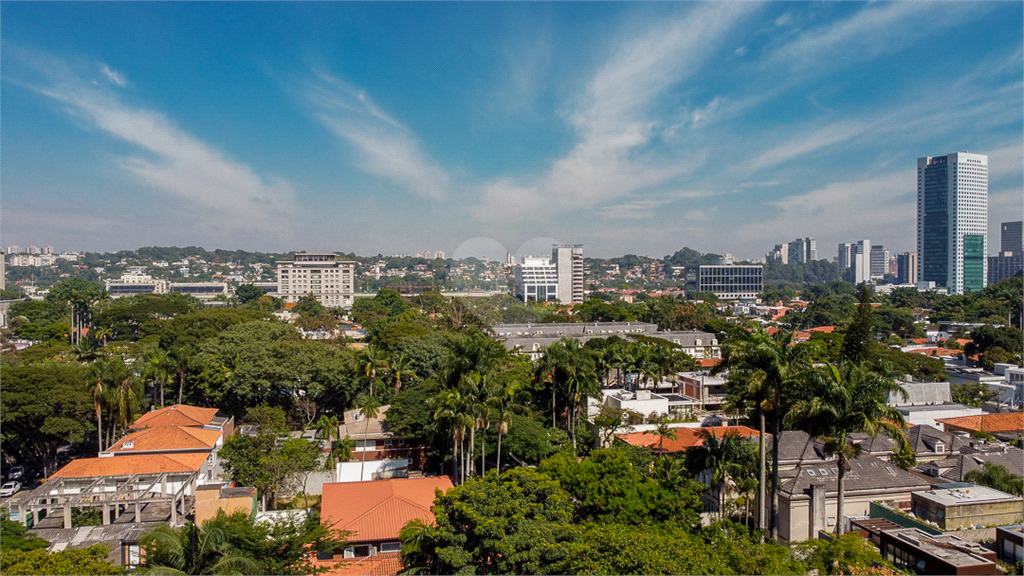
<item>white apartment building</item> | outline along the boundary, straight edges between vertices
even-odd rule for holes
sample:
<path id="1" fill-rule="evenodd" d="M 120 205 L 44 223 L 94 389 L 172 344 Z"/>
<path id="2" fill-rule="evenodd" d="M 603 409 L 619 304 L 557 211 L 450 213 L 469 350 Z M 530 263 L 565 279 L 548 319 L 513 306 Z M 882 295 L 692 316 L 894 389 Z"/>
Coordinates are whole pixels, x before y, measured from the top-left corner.
<path id="1" fill-rule="evenodd" d="M 578 304 L 583 302 L 584 277 L 583 254 L 583 245 L 565 245 L 554 247 L 552 251 L 552 259 L 555 264 L 558 278 L 558 288 L 559 300 L 565 304 Z"/>
<path id="2" fill-rule="evenodd" d="M 515 270 L 516 290 L 516 296 L 525 302 L 529 301 L 546 302 L 551 302 L 559 299 L 559 279 L 557 267 L 549 258 L 543 257 L 525 256 Z"/>
<path id="3" fill-rule="evenodd" d="M 305 295 L 312 294 L 323 306 L 331 308 L 338 307 L 351 308 L 354 302 L 354 279 L 356 262 L 339 260 L 334 253 L 313 253 L 300 252 L 294 253 L 291 260 L 277 262 L 278 285 L 277 293 L 286 302 L 295 303 Z"/>
<path id="4" fill-rule="evenodd" d="M 117 280 L 104 280 L 105 290 L 114 298 L 139 294 L 166 294 L 168 291 L 168 284 L 166 280 L 159 279 L 155 279 L 148 275 L 137 272 L 129 272 L 124 274 Z"/>
<path id="5" fill-rule="evenodd" d="M 979 291 L 987 285 L 988 171 L 988 159 L 986 155 L 961 152 L 938 157 L 922 157 L 917 160 L 917 244 L 919 281 L 934 282 L 939 287 L 945 287 L 950 294 L 962 294 L 966 291 Z"/>

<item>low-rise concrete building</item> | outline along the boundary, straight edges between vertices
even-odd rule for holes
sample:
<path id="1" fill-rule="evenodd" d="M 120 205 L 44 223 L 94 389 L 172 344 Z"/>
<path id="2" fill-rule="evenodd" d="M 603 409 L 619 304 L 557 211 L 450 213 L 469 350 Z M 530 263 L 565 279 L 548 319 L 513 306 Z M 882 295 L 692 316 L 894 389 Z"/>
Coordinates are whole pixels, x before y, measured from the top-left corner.
<path id="1" fill-rule="evenodd" d="M 909 570 L 919 574 L 940 575 L 996 575 L 998 572 L 993 553 L 979 544 L 971 542 L 952 534 L 933 535 L 916 528 L 883 529 L 880 536 L 880 547 L 883 557 L 902 570 Z"/>
<path id="2" fill-rule="evenodd" d="M 996 547 L 998 558 L 1003 561 L 1009 563 L 1018 563 L 1024 561 L 1024 525 L 1009 526 L 997 527 L 996 532 Z"/>
<path id="3" fill-rule="evenodd" d="M 918 518 L 936 523 L 942 530 L 949 530 L 983 526 L 1014 524 L 1024 520 L 1024 509 L 1021 498 L 992 488 L 963 483 L 937 485 L 934 489 L 912 493 L 912 510 Z"/>
<path id="4" fill-rule="evenodd" d="M 252 487 L 230 487 L 225 484 L 210 484 L 197 487 L 195 495 L 195 503 L 194 520 L 195 524 L 200 525 L 205 521 L 216 517 L 220 510 L 229 516 L 241 510 L 251 516 L 258 509 L 257 502 L 257 490 Z"/>

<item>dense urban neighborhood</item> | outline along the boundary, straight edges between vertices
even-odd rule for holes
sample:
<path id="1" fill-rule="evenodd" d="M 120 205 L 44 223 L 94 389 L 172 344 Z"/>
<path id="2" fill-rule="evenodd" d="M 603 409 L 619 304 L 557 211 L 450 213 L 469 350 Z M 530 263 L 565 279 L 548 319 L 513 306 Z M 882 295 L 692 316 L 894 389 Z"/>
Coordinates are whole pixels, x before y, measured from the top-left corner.
<path id="1" fill-rule="evenodd" d="M 499 263 L 443 261 L 443 271 L 489 270 L 502 287 L 394 283 L 367 295 L 354 287 L 388 277 L 388 264 L 344 254 L 299 252 L 280 256 L 171 247 L 82 256 L 85 263 L 44 283 L 21 276 L 3 291 L 2 363 L 4 572 L 60 573 L 69 562 L 90 573 L 153 572 L 276 574 L 538 573 L 865 573 L 988 574 L 1019 569 L 1024 521 L 1021 275 L 967 293 L 827 277 L 816 282 L 744 277 L 728 286 L 701 283 L 707 270 L 764 268 L 686 249 L 675 255 L 695 269 L 698 285 L 667 281 L 672 256 L 654 264 L 647 258 L 617 277 L 606 262 L 583 258 L 583 246 L 553 247 L 552 257 Z M 775 267 L 792 275 L 794 263 Z"/>

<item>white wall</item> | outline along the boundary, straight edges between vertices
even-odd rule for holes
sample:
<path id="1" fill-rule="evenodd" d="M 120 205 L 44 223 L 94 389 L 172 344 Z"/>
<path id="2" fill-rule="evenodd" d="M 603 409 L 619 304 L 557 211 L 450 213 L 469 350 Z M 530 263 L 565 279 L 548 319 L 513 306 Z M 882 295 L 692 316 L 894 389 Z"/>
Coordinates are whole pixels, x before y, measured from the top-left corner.
<path id="1" fill-rule="evenodd" d="M 407 470 L 411 460 L 406 458 L 399 460 L 381 460 L 361 462 L 357 461 L 345 462 L 339 462 L 336 467 L 336 482 L 349 482 L 368 481 L 377 479 L 381 476 L 389 476 Z"/>

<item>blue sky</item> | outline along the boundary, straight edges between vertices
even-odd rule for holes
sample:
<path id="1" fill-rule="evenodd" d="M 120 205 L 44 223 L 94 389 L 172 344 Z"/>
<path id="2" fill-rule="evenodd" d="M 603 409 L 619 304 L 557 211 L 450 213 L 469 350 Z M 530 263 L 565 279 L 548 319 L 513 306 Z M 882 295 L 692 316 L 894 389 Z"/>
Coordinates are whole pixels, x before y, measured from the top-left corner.
<path id="1" fill-rule="evenodd" d="M 0 162 L 2 244 L 50 244 L 59 249 L 111 250 L 171 244 L 263 250 L 333 250 L 366 254 L 444 250 L 450 255 L 490 243 L 515 253 L 532 238 L 584 244 L 588 255 L 669 254 L 683 246 L 757 259 L 777 243 L 808 235 L 817 238 L 819 257 L 833 257 L 837 243 L 866 238 L 897 251 L 914 250 L 916 157 L 967 150 L 990 155 L 990 253 L 998 249 L 998 223 L 1021 218 L 1024 184 L 1024 9 L 1020 2 L 784 3 L 4 3 L 0 7 Z"/>

